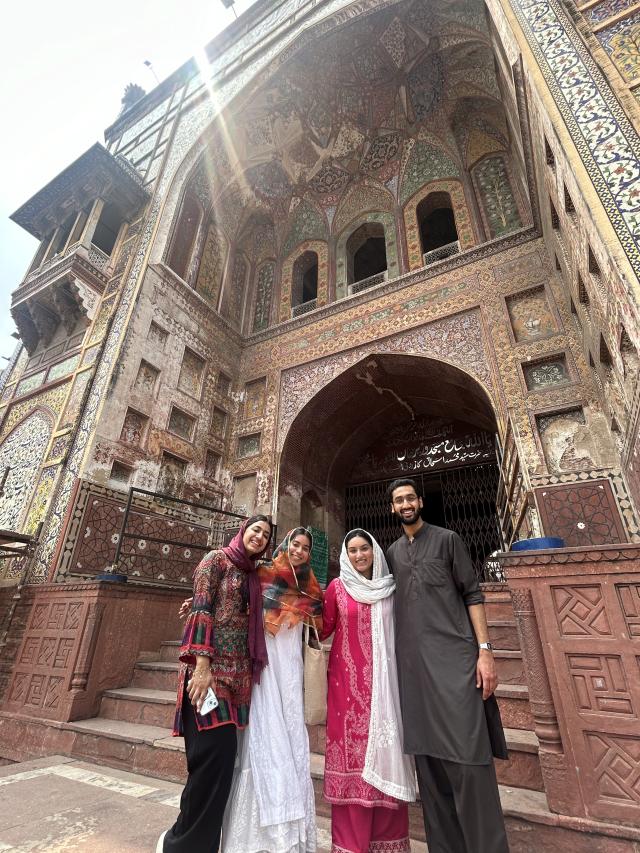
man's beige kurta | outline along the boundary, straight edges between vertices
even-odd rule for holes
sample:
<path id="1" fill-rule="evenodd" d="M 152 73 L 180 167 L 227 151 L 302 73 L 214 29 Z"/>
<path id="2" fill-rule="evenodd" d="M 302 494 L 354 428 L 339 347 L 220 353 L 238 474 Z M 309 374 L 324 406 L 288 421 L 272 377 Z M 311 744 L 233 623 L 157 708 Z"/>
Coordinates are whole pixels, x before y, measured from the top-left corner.
<path id="1" fill-rule="evenodd" d="M 388 562 L 396 580 L 395 606 L 396 628 L 396 645 L 405 753 L 425 755 L 465 764 L 490 764 L 492 756 L 481 691 L 476 686 L 477 644 L 467 610 L 467 606 L 483 602 L 483 596 L 468 552 L 460 537 L 455 532 L 424 523 L 412 541 L 404 534 L 387 551 Z"/>

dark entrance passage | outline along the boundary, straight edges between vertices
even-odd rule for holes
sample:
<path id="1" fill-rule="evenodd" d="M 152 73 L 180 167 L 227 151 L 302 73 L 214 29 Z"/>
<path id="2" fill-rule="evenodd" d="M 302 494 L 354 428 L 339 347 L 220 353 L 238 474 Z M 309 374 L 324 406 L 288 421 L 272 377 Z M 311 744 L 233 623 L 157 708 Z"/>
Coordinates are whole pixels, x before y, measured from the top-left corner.
<path id="1" fill-rule="evenodd" d="M 498 466 L 494 463 L 472 465 L 430 474 L 410 474 L 421 488 L 424 498 L 423 519 L 429 523 L 453 530 L 459 534 L 469 549 L 476 571 L 482 576 L 485 561 L 490 554 L 501 547 L 495 506 L 498 486 Z M 361 527 L 370 531 L 385 550 L 401 533 L 401 525 L 391 513 L 386 493 L 387 487 L 394 478 L 384 480 L 347 486 L 345 495 L 346 529 Z M 408 476 L 399 470 L 397 476 Z"/>

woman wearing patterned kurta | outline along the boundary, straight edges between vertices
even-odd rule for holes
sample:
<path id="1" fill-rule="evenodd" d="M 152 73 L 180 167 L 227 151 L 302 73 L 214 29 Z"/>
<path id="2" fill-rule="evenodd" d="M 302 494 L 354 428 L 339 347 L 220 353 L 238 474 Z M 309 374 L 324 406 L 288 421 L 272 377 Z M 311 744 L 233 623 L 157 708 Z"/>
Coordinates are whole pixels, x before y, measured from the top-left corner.
<path id="1" fill-rule="evenodd" d="M 173 735 L 184 734 L 188 773 L 187 783 L 183 792 L 177 821 L 158 842 L 157 850 L 166 853 L 211 853 L 218 850 L 223 816 L 232 781 L 237 748 L 237 731 L 248 724 L 252 682 L 258 682 L 267 657 L 262 620 L 261 591 L 254 561 L 266 550 L 271 532 L 271 523 L 265 516 L 255 516 L 247 521 L 229 545 L 221 550 L 210 552 L 195 569 L 191 612 L 187 618 L 180 653 L 181 666 Z M 208 715 L 200 715 L 199 711 L 210 686 L 215 693 L 220 704 Z"/>
<path id="2" fill-rule="evenodd" d="M 395 585 L 380 547 L 366 531 L 355 530 L 348 533 L 342 548 L 340 577 L 331 582 L 325 593 L 322 638 L 335 632 L 328 668 L 327 736 L 324 787 L 324 796 L 332 805 L 332 853 L 404 853 L 409 850 L 407 802 L 415 800 L 415 778 L 412 759 L 402 754 L 402 732 L 395 656 L 392 597 Z"/>
<path id="3" fill-rule="evenodd" d="M 243 736 L 239 750 L 239 767 L 236 771 L 223 825 L 222 853 L 313 853 L 316 849 L 315 797 L 310 772 L 309 740 L 304 721 L 303 686 L 302 631 L 305 622 L 320 629 L 322 621 L 322 592 L 310 566 L 311 534 L 303 527 L 290 532 L 274 553 L 273 564 L 260 567 L 258 572 L 262 588 L 264 617 L 269 663 L 259 684 L 253 687 L 251 722 Z"/>

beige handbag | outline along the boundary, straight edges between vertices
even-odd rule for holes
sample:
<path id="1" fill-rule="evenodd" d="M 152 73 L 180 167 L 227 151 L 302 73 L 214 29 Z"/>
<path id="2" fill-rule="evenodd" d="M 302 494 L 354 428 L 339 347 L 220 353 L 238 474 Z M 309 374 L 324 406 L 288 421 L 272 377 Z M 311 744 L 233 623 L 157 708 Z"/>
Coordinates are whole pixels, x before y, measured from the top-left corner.
<path id="1" fill-rule="evenodd" d="M 305 623 L 303 630 L 303 636 L 304 680 L 303 684 L 304 694 L 304 713 L 305 723 L 309 725 L 317 725 L 326 723 L 327 679 L 327 671 L 326 656 L 317 631 L 315 627 L 311 627 Z"/>

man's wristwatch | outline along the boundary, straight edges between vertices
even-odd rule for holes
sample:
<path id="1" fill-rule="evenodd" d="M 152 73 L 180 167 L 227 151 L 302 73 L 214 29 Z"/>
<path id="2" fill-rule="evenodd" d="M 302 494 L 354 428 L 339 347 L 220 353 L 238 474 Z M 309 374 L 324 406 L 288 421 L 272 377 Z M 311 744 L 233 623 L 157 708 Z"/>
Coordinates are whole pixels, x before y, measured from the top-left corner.
<path id="1" fill-rule="evenodd" d="M 489 642 L 483 642 L 478 645 L 479 649 L 482 649 L 487 650 L 492 652 L 493 651 L 493 647 L 491 643 Z"/>

